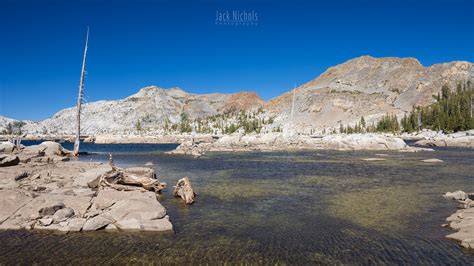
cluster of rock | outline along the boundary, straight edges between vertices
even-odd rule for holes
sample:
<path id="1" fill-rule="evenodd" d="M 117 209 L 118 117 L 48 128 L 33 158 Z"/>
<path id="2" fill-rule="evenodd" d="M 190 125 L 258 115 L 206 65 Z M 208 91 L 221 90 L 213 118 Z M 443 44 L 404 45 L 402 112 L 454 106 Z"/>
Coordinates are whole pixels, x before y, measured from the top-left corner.
<path id="1" fill-rule="evenodd" d="M 247 151 L 258 150 L 263 151 L 293 149 L 320 149 L 343 150 L 392 150 L 406 152 L 413 152 L 423 150 L 430 150 L 432 149 L 410 147 L 400 138 L 392 136 L 379 134 L 337 134 L 314 138 L 310 136 L 300 135 L 289 136 L 282 133 L 254 134 L 245 135 L 236 133 L 231 135 L 225 135 L 218 139 L 213 141 L 196 143 L 191 141 L 184 142 L 173 151 L 167 152 L 170 154 L 179 154 L 190 155 L 198 157 L 209 151 Z"/>
<path id="2" fill-rule="evenodd" d="M 103 229 L 112 230 L 134 230 L 169 231 L 173 228 L 165 209 L 158 201 L 156 192 L 166 185 L 156 180 L 156 176 L 153 169 L 136 167 L 122 169 L 114 166 L 97 163 L 58 159 L 68 153 L 58 143 L 43 142 L 42 144 L 26 147 L 19 151 L 10 150 L 9 156 L 14 156 L 20 160 L 18 164 L 0 168 L 0 229 L 43 229 L 65 231 L 87 231 Z M 7 148 L 8 144 L 2 143 L 0 147 Z"/>
<path id="3" fill-rule="evenodd" d="M 49 162 L 68 161 L 70 152 L 66 150 L 58 143 L 50 141 L 45 141 L 38 145 L 34 145 L 26 147 L 22 145 L 16 145 L 10 142 L 0 142 L 0 167 L 12 166 L 20 163 L 37 162 L 37 163 L 44 162 Z M 21 153 L 13 154 L 13 152 L 21 150 Z"/>
<path id="4" fill-rule="evenodd" d="M 468 130 L 470 131 L 461 132 L 450 134 L 444 134 L 440 133 L 434 134 L 428 134 L 432 132 L 425 131 L 421 135 L 421 139 L 415 142 L 416 145 L 434 147 L 455 147 L 474 148 L 474 130 Z"/>
<path id="5" fill-rule="evenodd" d="M 457 191 L 455 192 L 448 192 L 443 196 L 447 199 L 453 200 L 457 201 L 460 205 L 458 210 L 453 214 L 446 219 L 450 223 L 447 226 L 458 231 L 447 236 L 447 238 L 453 239 L 461 242 L 461 245 L 466 248 L 474 249 L 474 193 L 466 193 L 463 191 Z"/>

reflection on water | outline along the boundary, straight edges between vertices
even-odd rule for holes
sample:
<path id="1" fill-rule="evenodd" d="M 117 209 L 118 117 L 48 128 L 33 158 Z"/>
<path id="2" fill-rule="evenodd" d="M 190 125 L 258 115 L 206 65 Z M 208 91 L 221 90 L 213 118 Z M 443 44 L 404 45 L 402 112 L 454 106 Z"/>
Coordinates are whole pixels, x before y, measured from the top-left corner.
<path id="1" fill-rule="evenodd" d="M 135 263 L 140 264 L 152 262 L 167 263 L 234 263 L 239 262 L 257 264 L 383 264 L 474 264 L 474 253 L 461 249 L 458 244 L 443 237 L 451 231 L 440 226 L 455 207 L 453 203 L 445 201 L 440 195 L 447 191 L 459 189 L 474 190 L 474 154 L 473 150 L 445 149 L 434 152 L 410 153 L 386 153 L 385 161 L 364 162 L 361 158 L 378 157 L 377 152 L 347 152 L 325 151 L 230 153 L 213 153 L 198 159 L 181 156 L 171 156 L 161 153 L 173 147 L 161 146 L 139 148 L 135 146 L 99 147 L 89 144 L 99 154 L 83 157 L 83 160 L 107 160 L 106 152 L 113 152 L 117 165 L 142 165 L 149 161 L 153 162 L 160 179 L 168 183 L 170 187 L 160 195 L 160 200 L 167 209 L 175 228 L 175 233 L 128 232 L 59 233 L 19 231 L 0 231 L 1 253 L 0 264 L 17 262 L 34 263 Z M 198 194 L 195 205 L 187 206 L 171 196 L 172 184 L 185 175 L 190 177 Z M 425 164 L 420 159 L 438 157 L 446 162 L 438 164 Z"/>

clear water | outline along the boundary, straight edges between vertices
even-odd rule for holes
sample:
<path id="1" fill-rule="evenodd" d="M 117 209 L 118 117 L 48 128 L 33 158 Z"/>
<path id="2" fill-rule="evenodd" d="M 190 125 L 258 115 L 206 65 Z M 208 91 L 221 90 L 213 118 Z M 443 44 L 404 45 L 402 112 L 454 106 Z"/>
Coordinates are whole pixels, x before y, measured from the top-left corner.
<path id="1" fill-rule="evenodd" d="M 460 189 L 474 191 L 474 150 L 458 149 L 440 149 L 434 152 L 408 153 L 386 152 L 292 151 L 282 152 L 212 153 L 198 159 L 182 156 L 164 155 L 163 151 L 174 148 L 169 145 L 102 145 L 88 144 L 82 146 L 83 150 L 96 153 L 80 159 L 85 160 L 107 160 L 109 151 L 113 153 L 116 164 L 123 166 L 141 165 L 150 161 L 154 163 L 159 178 L 169 184 L 169 188 L 160 195 L 160 200 L 167 209 L 175 228 L 175 233 L 125 232 L 62 233 L 30 231 L 0 231 L 0 264 L 32 263 L 117 264 L 127 263 L 196 264 L 248 263 L 253 264 L 436 264 L 474 264 L 474 252 L 463 249 L 455 242 L 444 238 L 451 230 L 440 226 L 455 209 L 455 204 L 440 197 L 444 192 Z M 187 206 L 171 195 L 172 185 L 182 176 L 189 176 L 198 195 L 195 205 Z M 419 161 L 427 158 L 439 158 L 446 162 L 438 164 L 427 164 Z M 366 162 L 361 158 L 382 157 L 387 161 Z"/>

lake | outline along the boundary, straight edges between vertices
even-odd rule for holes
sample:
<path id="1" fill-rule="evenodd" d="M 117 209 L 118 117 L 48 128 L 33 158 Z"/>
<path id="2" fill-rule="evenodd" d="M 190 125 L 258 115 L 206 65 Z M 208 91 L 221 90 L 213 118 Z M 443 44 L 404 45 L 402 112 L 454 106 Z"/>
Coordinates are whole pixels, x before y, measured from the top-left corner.
<path id="1" fill-rule="evenodd" d="M 166 155 L 162 152 L 175 148 L 176 144 L 84 144 L 81 149 L 94 154 L 82 156 L 80 160 L 108 161 L 108 152 L 113 153 L 114 162 L 120 166 L 139 166 L 152 161 L 160 180 L 169 185 L 158 198 L 166 208 L 175 229 L 175 233 L 131 232 L 90 232 L 68 233 L 33 231 L 0 231 L 0 264 L 34 263 L 49 264 L 120 264 L 124 263 L 201 264 L 245 263 L 250 264 L 468 264 L 474 264 L 474 252 L 461 248 L 458 243 L 444 238 L 453 230 L 441 227 L 447 217 L 456 210 L 456 204 L 440 197 L 447 191 L 461 190 L 474 191 L 474 150 L 445 148 L 430 152 L 408 153 L 373 151 L 290 151 L 268 152 L 212 153 L 197 159 L 189 157 Z M 182 176 L 189 176 L 197 195 L 195 204 L 186 207 L 180 199 L 172 197 L 172 186 Z M 430 164 L 419 161 L 428 158 L 440 158 L 444 163 Z M 362 158 L 384 157 L 385 161 L 363 161 Z M 65 147 L 72 150 L 72 144 L 65 143 Z M 28 146 L 36 142 L 23 142 Z"/>

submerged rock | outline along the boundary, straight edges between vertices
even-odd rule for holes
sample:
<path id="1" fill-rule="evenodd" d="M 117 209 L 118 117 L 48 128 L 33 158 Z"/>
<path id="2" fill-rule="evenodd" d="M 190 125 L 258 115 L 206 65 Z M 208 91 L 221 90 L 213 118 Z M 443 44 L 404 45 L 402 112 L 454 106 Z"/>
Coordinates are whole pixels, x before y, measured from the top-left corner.
<path id="1" fill-rule="evenodd" d="M 364 158 L 361 160 L 366 161 L 384 161 L 387 159 L 381 158 Z"/>
<path id="2" fill-rule="evenodd" d="M 428 163 L 440 163 L 445 161 L 435 158 L 431 158 L 433 159 L 425 159 L 421 160 L 421 162 Z"/>

